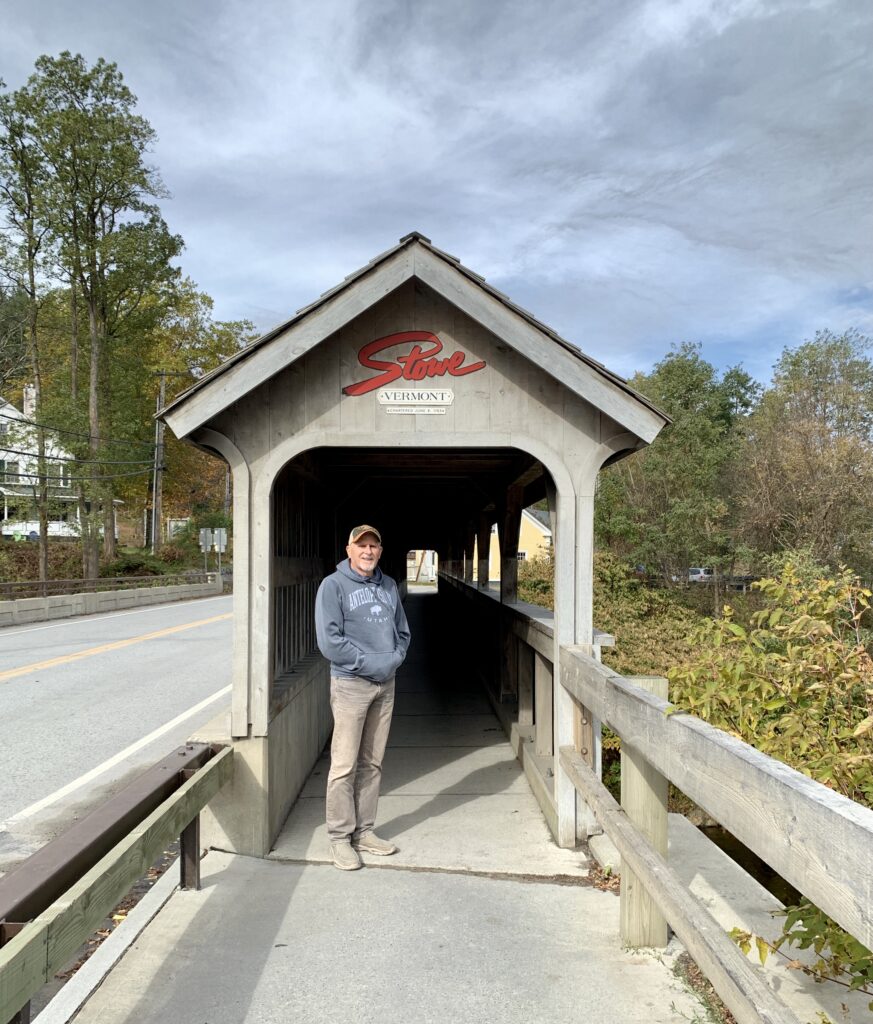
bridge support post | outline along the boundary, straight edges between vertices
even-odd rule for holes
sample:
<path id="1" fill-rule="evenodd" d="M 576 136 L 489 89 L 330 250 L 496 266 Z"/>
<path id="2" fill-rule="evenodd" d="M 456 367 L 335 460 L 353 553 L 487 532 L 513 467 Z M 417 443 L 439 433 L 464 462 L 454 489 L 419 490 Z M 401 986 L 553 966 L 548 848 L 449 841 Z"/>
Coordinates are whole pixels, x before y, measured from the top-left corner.
<path id="1" fill-rule="evenodd" d="M 472 522 L 468 522 L 465 527 L 464 540 L 464 579 L 468 584 L 472 584 L 473 580 L 474 556 L 474 551 L 476 543 L 476 525 Z"/>
<path id="2" fill-rule="evenodd" d="M 477 557 L 478 561 L 477 580 L 479 589 L 488 589 L 489 573 L 491 530 L 492 522 L 487 514 L 482 513 L 479 518 L 477 533 Z"/>
<path id="3" fill-rule="evenodd" d="M 668 844 L 667 825 L 668 780 L 649 764 L 633 746 L 623 740 L 621 755 L 621 805 L 631 821 L 646 838 L 656 851 L 666 858 Z M 633 871 L 623 862 L 621 870 L 620 909 L 620 932 L 623 945 L 630 947 L 666 947 L 668 940 L 668 926 L 666 920 Z M 629 677 L 631 683 L 668 700 L 668 680 L 658 677 Z"/>
<path id="4" fill-rule="evenodd" d="M 27 922 L 13 922 L 5 921 L 0 921 L 0 946 L 2 946 L 16 936 L 25 927 Z M 5 1024 L 31 1024 L 31 1003 L 29 999 Z"/>
<path id="5" fill-rule="evenodd" d="M 547 479 L 547 497 L 551 514 L 555 552 L 554 585 L 554 656 L 552 660 L 554 682 L 553 691 L 554 791 L 557 815 L 557 842 L 561 848 L 575 848 L 577 841 L 577 793 L 573 782 L 560 760 L 559 747 L 574 745 L 574 701 L 565 688 L 560 685 L 561 647 L 576 643 L 574 618 L 576 595 L 576 585 L 572 553 L 575 549 L 575 497 L 571 488 L 559 491 L 552 479 Z"/>
<path id="6" fill-rule="evenodd" d="M 581 480 L 576 498 L 576 605 L 575 642 L 585 647 L 592 656 L 599 658 L 599 649 L 594 643 L 593 614 L 594 540 L 594 504 L 595 478 L 589 477 Z M 573 744 L 597 776 L 601 775 L 601 721 L 587 708 L 573 701 Z M 580 793 L 577 793 L 576 829 L 578 841 L 587 841 L 589 837 L 602 831 L 594 813 Z"/>

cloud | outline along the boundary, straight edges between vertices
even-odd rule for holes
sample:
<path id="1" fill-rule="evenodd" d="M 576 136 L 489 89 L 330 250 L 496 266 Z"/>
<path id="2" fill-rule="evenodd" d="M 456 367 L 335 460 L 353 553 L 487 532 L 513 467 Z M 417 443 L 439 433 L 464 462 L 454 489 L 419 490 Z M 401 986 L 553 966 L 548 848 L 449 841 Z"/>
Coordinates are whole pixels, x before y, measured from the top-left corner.
<path id="1" fill-rule="evenodd" d="M 116 60 L 160 137 L 154 158 L 175 198 L 164 206 L 166 218 L 188 243 L 183 266 L 215 298 L 217 316 L 251 317 L 266 329 L 412 230 L 419 229 L 593 355 L 624 373 L 647 367 L 674 341 L 700 339 L 716 361 L 745 361 L 763 376 L 781 348 L 822 326 L 870 328 L 872 71 L 864 45 L 873 17 L 863 0 L 649 0 L 545 4 L 336 0 L 319 5 L 159 0 L 147 9 L 101 2 L 73 10 L 63 0 L 48 0 L 18 12 L 0 50 L 8 83 L 22 82 L 37 54 L 67 48 Z"/>

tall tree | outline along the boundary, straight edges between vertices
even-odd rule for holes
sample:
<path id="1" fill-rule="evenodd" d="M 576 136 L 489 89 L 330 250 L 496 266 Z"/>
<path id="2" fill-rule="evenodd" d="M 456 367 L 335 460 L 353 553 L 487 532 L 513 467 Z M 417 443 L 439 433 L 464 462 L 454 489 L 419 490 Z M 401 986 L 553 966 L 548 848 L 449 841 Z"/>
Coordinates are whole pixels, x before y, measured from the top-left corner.
<path id="1" fill-rule="evenodd" d="M 0 235 L 0 269 L 24 303 L 28 361 L 34 389 L 34 405 L 38 415 L 42 407 L 43 374 L 38 325 L 44 288 L 39 280 L 47 227 L 40 214 L 40 201 L 47 188 L 46 172 L 34 136 L 34 117 L 29 95 L 21 89 L 17 93 L 0 95 L 0 206 L 4 229 Z M 37 425 L 35 432 L 37 451 L 37 485 L 35 494 L 39 527 L 38 575 L 40 580 L 48 579 L 48 485 L 45 431 Z"/>
<path id="2" fill-rule="evenodd" d="M 738 493 L 743 529 L 750 544 L 766 552 L 807 546 L 817 559 L 836 568 L 842 562 L 862 571 L 873 567 L 873 521 L 869 512 L 873 504 L 873 364 L 870 339 L 854 330 L 839 334 L 826 330 L 794 349 L 785 349 L 775 367 L 773 382 L 751 419 L 742 457 L 744 472 L 738 479 Z"/>
<path id="3" fill-rule="evenodd" d="M 181 249 L 181 239 L 169 233 L 153 201 L 167 194 L 157 172 L 146 164 L 146 155 L 156 136 L 146 120 L 134 112 L 136 101 L 115 64 L 100 59 L 90 68 L 81 56 L 64 52 L 56 58 L 41 56 L 25 89 L 34 110 L 34 130 L 48 175 L 41 206 L 58 265 L 65 268 L 83 303 L 88 325 L 88 489 L 82 496 L 91 513 L 84 518 L 83 565 L 86 577 L 96 576 L 99 568 L 99 507 L 103 508 L 104 554 L 114 553 L 113 487 L 103 440 L 105 435 L 104 410 L 107 387 L 111 387 L 111 341 L 120 337 L 119 324 L 138 309 L 144 295 L 161 280 L 174 276 L 170 261 Z"/>
<path id="4" fill-rule="evenodd" d="M 0 281 L 0 394 L 6 395 L 10 386 L 19 385 L 23 381 L 28 363 L 25 333 L 27 329 L 27 299 L 25 294 L 14 287 L 7 285 Z M 4 265 L 0 256 L 0 268 Z M 4 272 L 0 269 L 0 277 Z"/>
<path id="5" fill-rule="evenodd" d="M 757 386 L 743 370 L 734 367 L 721 375 L 701 356 L 699 345 L 685 344 L 671 351 L 648 375 L 638 375 L 630 382 L 673 418 L 651 446 L 602 473 L 597 502 L 596 527 L 599 543 L 661 572 L 667 581 L 696 563 L 728 568 L 734 556 L 734 533 L 728 489 L 732 465 L 739 445 L 742 425 L 756 398 Z"/>
<path id="6" fill-rule="evenodd" d="M 250 321 L 214 321 L 212 298 L 197 290 L 191 279 L 184 279 L 174 288 L 163 319 L 153 335 L 152 359 L 154 374 L 167 382 L 167 396 L 184 389 L 257 337 Z M 162 447 L 163 462 L 166 469 L 166 508 L 176 514 L 215 512 L 220 505 L 225 511 L 229 496 L 229 482 L 225 467 L 218 459 L 167 437 Z M 160 546 L 160 534 L 155 534 L 155 551 Z M 161 498 L 156 493 L 151 499 L 159 505 Z M 160 476 L 155 483 L 162 487 Z"/>

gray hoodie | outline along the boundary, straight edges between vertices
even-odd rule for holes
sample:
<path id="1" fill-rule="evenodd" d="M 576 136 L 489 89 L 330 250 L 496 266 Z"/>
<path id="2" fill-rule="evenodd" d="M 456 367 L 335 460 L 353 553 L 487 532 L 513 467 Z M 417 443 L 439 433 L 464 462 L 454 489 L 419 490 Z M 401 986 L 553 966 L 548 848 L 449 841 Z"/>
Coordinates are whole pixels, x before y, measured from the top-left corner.
<path id="1" fill-rule="evenodd" d="M 322 581 L 316 597 L 316 631 L 319 650 L 331 662 L 331 675 L 347 678 L 361 678 L 377 684 L 390 679 L 405 659 L 411 636 L 406 618 L 394 580 L 384 575 L 379 568 L 370 577 L 355 573 L 347 559 L 338 564 L 335 572 Z"/>

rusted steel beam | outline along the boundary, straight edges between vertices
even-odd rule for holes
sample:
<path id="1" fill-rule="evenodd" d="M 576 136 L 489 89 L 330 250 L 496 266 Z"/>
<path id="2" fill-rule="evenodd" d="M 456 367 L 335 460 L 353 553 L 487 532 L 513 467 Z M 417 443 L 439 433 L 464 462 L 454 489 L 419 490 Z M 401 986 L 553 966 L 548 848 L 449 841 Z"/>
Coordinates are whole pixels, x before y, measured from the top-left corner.
<path id="1" fill-rule="evenodd" d="M 182 770 L 201 768 L 215 753 L 215 747 L 198 742 L 181 747 L 153 766 L 117 794 L 42 848 L 0 880 L 0 921 L 28 921 L 35 917 L 63 893 L 183 783 Z"/>

